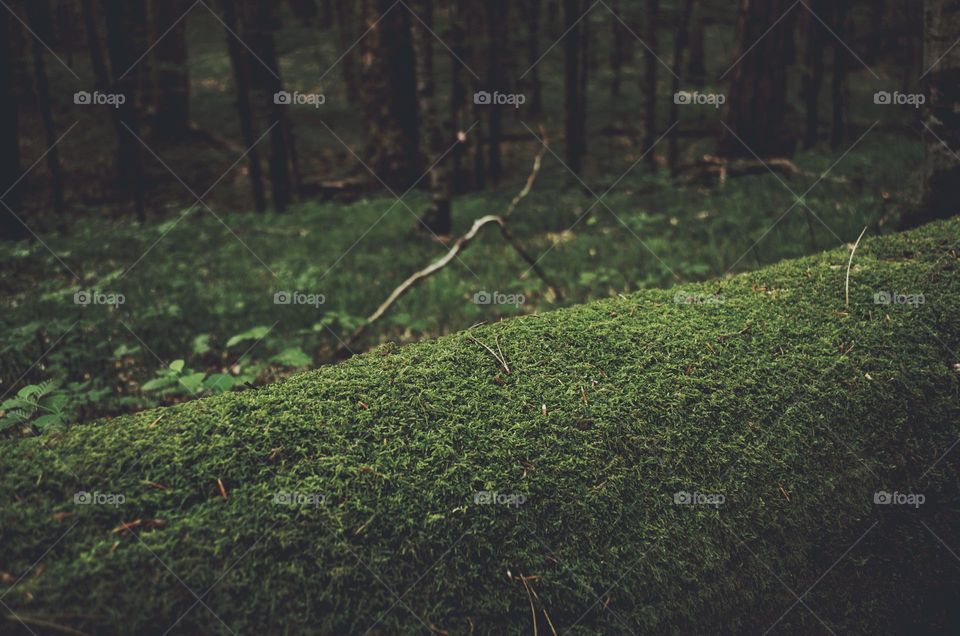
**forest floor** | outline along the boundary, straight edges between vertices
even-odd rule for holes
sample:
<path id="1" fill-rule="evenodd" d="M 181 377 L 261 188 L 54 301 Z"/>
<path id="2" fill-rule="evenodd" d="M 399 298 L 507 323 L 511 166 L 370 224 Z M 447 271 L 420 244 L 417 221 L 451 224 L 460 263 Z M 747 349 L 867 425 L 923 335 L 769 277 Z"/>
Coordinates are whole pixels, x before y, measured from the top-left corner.
<path id="1" fill-rule="evenodd" d="M 78 220 L 69 234 L 43 233 L 41 241 L 1 246 L 0 393 L 25 384 L 43 385 L 63 414 L 43 422 L 86 420 L 260 383 L 331 360 L 334 349 L 407 276 L 445 253 L 449 246 L 415 231 L 416 216 L 427 200 L 418 190 L 401 200 L 380 196 L 351 203 L 303 203 L 282 214 L 215 211 L 199 206 L 143 226 L 123 220 Z M 512 232 L 562 291 L 562 300 L 553 297 L 525 262 L 491 228 L 447 267 L 408 294 L 352 348 L 360 352 L 386 340 L 408 342 L 461 330 L 478 323 L 679 282 L 705 280 L 850 243 L 869 225 L 868 236 L 893 231 L 901 209 L 916 195 L 913 180 L 904 178 L 903 166 L 920 162 L 921 147 L 891 133 L 874 131 L 846 152 L 805 152 L 795 158 L 806 174 L 792 177 L 768 174 L 731 178 L 724 184 L 679 184 L 664 176 L 653 176 L 641 166 L 578 184 L 550 149 L 532 191 L 510 219 Z M 477 217 L 502 212 L 527 176 L 519 174 L 493 190 L 456 199 L 456 235 L 462 234 Z M 289 304 L 276 304 L 275 293 L 301 294 Z M 491 304 L 477 303 L 484 291 L 491 295 Z"/>

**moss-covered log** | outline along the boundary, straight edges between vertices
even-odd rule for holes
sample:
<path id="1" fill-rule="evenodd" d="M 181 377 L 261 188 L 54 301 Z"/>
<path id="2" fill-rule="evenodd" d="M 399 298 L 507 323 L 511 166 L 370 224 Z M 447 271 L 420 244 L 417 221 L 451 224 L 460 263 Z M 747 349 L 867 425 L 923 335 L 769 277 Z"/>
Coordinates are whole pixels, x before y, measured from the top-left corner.
<path id="1" fill-rule="evenodd" d="M 715 282 L 636 294 L 491 325 L 423 344 L 380 350 L 263 388 L 85 425 L 45 437 L 4 441 L 0 447 L 0 611 L 8 615 L 0 632 L 74 630 L 86 633 L 259 634 L 540 633 L 764 633 L 872 632 L 895 633 L 908 624 L 944 631 L 958 611 L 958 552 L 957 471 L 960 449 L 948 452 L 960 432 L 957 355 L 960 339 L 959 221 L 951 221 L 860 244 L 850 274 L 850 303 L 843 303 L 848 250 L 839 250 Z"/>

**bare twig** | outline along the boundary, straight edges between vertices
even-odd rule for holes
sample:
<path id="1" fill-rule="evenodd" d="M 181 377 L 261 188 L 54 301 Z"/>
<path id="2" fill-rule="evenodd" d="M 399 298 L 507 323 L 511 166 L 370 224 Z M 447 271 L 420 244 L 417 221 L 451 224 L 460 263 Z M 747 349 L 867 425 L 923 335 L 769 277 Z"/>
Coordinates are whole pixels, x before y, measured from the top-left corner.
<path id="1" fill-rule="evenodd" d="M 851 251 L 846 271 L 845 286 L 845 306 L 849 307 L 849 286 L 850 272 L 853 258 L 857 248 L 861 240 L 868 228 L 866 225 L 865 227 L 859 236 Z"/>
<path id="2" fill-rule="evenodd" d="M 480 345 L 490 353 L 498 363 L 505 374 L 509 375 L 510 371 L 505 357 L 500 349 L 498 339 L 498 337 L 495 341 L 498 351 L 500 351 L 499 355 L 490 347 L 474 337 L 468 334 L 468 339 Z"/>
<path id="3" fill-rule="evenodd" d="M 376 321 L 383 317 L 386 313 L 397 301 L 412 288 L 448 265 L 473 241 L 482 229 L 488 225 L 494 224 L 498 226 L 502 237 L 546 284 L 549 293 L 558 299 L 562 298 L 559 288 L 554 285 L 540 266 L 513 236 L 507 227 L 506 220 L 515 210 L 523 199 L 529 194 L 541 168 L 543 158 L 548 147 L 544 144 L 534 160 L 533 167 L 522 189 L 511 201 L 502 215 L 487 215 L 475 220 L 469 230 L 455 242 L 446 254 L 426 267 L 412 274 L 393 290 L 374 312 L 343 341 L 335 354 L 336 358 L 344 357 L 349 354 L 349 347 Z"/>

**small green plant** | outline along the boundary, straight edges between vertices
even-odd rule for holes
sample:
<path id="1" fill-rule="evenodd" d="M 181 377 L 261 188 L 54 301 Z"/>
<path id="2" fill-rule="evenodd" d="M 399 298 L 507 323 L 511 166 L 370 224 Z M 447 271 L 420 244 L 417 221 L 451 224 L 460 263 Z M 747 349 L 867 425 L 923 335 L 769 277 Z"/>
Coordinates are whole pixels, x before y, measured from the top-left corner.
<path id="1" fill-rule="evenodd" d="M 156 373 L 156 377 L 143 384 L 141 388 L 143 392 L 154 392 L 160 395 L 167 395 L 185 393 L 196 397 L 202 393 L 216 394 L 231 390 L 237 379 L 228 374 L 197 372 L 186 367 L 183 359 L 173 360 L 166 368 L 159 369 Z"/>
<path id="2" fill-rule="evenodd" d="M 73 420 L 78 408 L 86 404 L 100 400 L 105 394 L 109 393 L 109 389 L 90 389 L 90 382 L 70 383 L 63 387 L 60 379 L 51 379 L 35 384 L 27 385 L 20 390 L 15 397 L 7 400 L 0 404 L 0 432 L 17 427 L 29 427 L 35 432 L 41 432 L 61 426 Z"/>

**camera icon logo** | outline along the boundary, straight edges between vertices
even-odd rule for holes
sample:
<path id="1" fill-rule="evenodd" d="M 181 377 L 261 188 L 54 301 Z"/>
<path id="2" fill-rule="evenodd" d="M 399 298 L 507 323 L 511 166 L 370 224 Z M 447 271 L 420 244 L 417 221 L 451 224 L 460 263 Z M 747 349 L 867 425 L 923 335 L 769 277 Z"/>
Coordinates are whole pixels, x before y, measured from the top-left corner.
<path id="1" fill-rule="evenodd" d="M 674 103 L 680 105 L 687 105 L 692 104 L 693 98 L 691 93 L 687 91 L 679 91 L 674 94 Z"/>
<path id="2" fill-rule="evenodd" d="M 80 491 L 74 494 L 74 505 L 90 505 L 93 501 L 93 495 L 85 491 Z"/>
<path id="3" fill-rule="evenodd" d="M 885 491 L 877 491 L 874 495 L 874 504 L 890 504 L 893 498 L 891 494 Z"/>
<path id="4" fill-rule="evenodd" d="M 874 96 L 874 103 L 880 105 L 890 105 L 892 102 L 892 94 L 887 91 L 877 91 Z"/>
<path id="5" fill-rule="evenodd" d="M 492 102 L 492 96 L 490 92 L 486 91 L 477 91 L 474 96 L 474 103 L 477 105 L 490 105 Z"/>
<path id="6" fill-rule="evenodd" d="M 280 91 L 274 94 L 274 103 L 278 105 L 290 105 L 292 102 L 292 96 L 290 92 L 284 91 Z"/>
<path id="7" fill-rule="evenodd" d="M 89 305 L 92 301 L 92 294 L 88 291 L 79 291 L 74 294 L 74 303 L 78 305 Z"/>
<path id="8" fill-rule="evenodd" d="M 887 305 L 891 303 L 892 298 L 890 292 L 878 292 L 873 295 L 874 300 L 874 304 Z"/>
<path id="9" fill-rule="evenodd" d="M 74 94 L 74 103 L 78 105 L 88 105 L 92 103 L 92 96 L 90 92 L 84 91 L 79 91 Z"/>
<path id="10" fill-rule="evenodd" d="M 674 494 L 674 503 L 677 505 L 687 505 L 691 504 L 692 500 L 691 494 L 686 491 L 679 491 Z"/>
<path id="11" fill-rule="evenodd" d="M 287 305 L 292 303 L 292 294 L 287 291 L 279 291 L 274 294 L 274 304 L 278 304 Z"/>
<path id="12" fill-rule="evenodd" d="M 480 305 L 489 305 L 492 301 L 492 297 L 490 293 L 486 291 L 481 291 L 474 294 L 473 299 L 473 303 Z"/>

